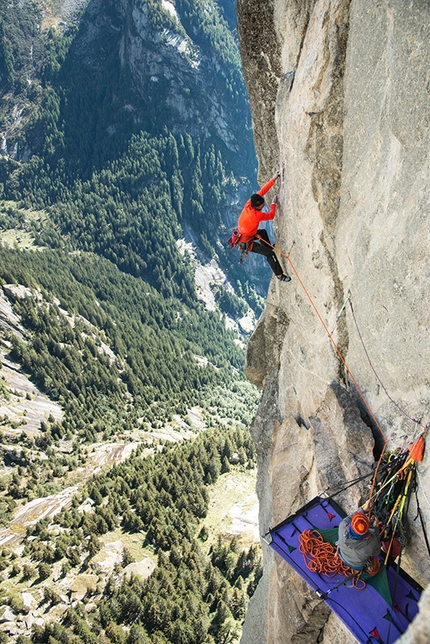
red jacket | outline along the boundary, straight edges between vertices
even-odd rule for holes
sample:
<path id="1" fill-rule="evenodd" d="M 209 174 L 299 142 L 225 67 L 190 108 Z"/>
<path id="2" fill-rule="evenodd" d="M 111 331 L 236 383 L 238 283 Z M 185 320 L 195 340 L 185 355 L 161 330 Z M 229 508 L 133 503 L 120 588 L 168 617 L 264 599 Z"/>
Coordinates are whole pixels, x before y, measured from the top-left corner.
<path id="1" fill-rule="evenodd" d="M 249 199 L 246 203 L 239 217 L 237 227 L 241 235 L 241 241 L 249 241 L 255 237 L 261 221 L 272 220 L 274 219 L 276 211 L 276 204 L 271 203 L 270 212 L 264 212 L 252 207 Z M 273 186 L 276 182 L 271 178 L 258 192 L 259 196 L 264 196 Z"/>

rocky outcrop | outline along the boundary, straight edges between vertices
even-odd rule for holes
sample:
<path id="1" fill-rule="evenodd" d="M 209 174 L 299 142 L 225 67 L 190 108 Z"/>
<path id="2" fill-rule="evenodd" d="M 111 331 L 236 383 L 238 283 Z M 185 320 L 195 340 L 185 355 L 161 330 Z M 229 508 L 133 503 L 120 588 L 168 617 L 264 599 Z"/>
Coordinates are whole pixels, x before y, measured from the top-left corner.
<path id="1" fill-rule="evenodd" d="M 155 135 L 164 132 L 166 125 L 173 135 L 188 135 L 223 151 L 233 164 L 239 177 L 247 177 L 254 172 L 255 156 L 252 142 L 250 113 L 233 29 L 224 18 L 233 9 L 220 7 L 216 2 L 197 3 L 193 6 L 168 0 L 62 0 L 54 3 L 42 0 L 33 6 L 5 9 L 10 35 L 5 41 L 6 52 L 15 51 L 7 60 L 10 70 L 0 69 L 0 156 L 26 162 L 33 153 L 43 154 L 40 148 L 42 130 L 32 131 L 28 123 L 40 117 L 42 98 L 49 87 L 65 97 L 59 102 L 56 127 L 64 132 L 66 148 L 70 143 L 73 155 L 77 149 L 73 138 L 77 130 L 83 136 L 94 136 L 93 145 L 113 146 L 118 154 L 131 134 L 143 130 Z M 50 28 L 74 35 L 64 61 L 52 77 L 42 71 L 47 63 L 50 70 L 53 63 L 48 54 L 50 41 L 44 37 Z M 92 134 L 86 134 L 89 118 L 95 122 Z M 0 56 L 3 60 L 3 48 L 0 42 Z M 45 80 L 39 87 L 41 74 Z M 32 86 L 32 93 L 24 90 Z M 118 144 L 110 143 L 117 138 Z"/>
<path id="2" fill-rule="evenodd" d="M 266 309 L 248 345 L 246 369 L 249 379 L 264 390 L 260 407 L 251 429 L 259 456 L 260 527 L 262 534 L 325 488 L 332 491 L 371 468 L 374 445 L 378 451 L 386 439 L 389 450 L 410 443 L 430 421 L 428 362 L 430 313 L 426 300 L 430 266 L 428 247 L 430 80 L 430 8 L 427 2 L 324 0 L 301 2 L 290 0 L 237 0 L 241 52 L 252 109 L 261 184 L 279 165 L 283 172 L 276 226 L 276 243 L 286 270 L 294 275 L 291 284 L 271 284 Z M 246 616 L 242 640 L 243 644 L 356 641 L 286 565 L 264 545 L 264 575 Z M 421 528 L 412 521 L 402 566 L 425 587 L 430 579 L 430 563 Z M 429 481 L 430 472 L 428 455 L 420 466 L 420 488 L 418 496 L 428 527 L 430 523 Z M 424 595 L 420 615 L 403 642 L 422 642 L 428 620 L 428 597 Z M 366 499 L 366 485 L 350 488 L 340 501 L 347 512 Z"/>
<path id="3" fill-rule="evenodd" d="M 249 110 L 233 37 L 225 23 L 221 22 L 216 4 L 209 4 L 205 10 L 205 19 L 219 31 L 212 41 L 190 11 L 180 12 L 180 6 L 168 0 L 158 3 L 117 0 L 89 0 L 80 23 L 80 30 L 71 50 L 71 60 L 76 68 L 96 82 L 97 76 L 105 69 L 107 59 L 110 66 L 117 65 L 121 75 L 128 79 L 130 86 L 126 93 L 124 87 L 111 98 L 118 110 L 117 122 L 110 124 L 111 134 L 120 126 L 120 121 L 126 119 L 132 126 L 143 125 L 152 131 L 168 122 L 170 131 L 218 141 L 233 153 L 243 152 L 243 133 L 249 119 Z M 250 138 L 244 144 L 250 148 Z M 240 109 L 241 119 L 237 117 Z"/>

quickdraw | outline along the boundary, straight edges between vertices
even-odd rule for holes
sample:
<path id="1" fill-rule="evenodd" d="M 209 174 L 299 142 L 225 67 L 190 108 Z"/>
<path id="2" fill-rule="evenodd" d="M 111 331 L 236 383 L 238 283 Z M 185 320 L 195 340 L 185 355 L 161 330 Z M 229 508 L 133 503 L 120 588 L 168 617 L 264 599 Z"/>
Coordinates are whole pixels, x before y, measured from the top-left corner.
<path id="1" fill-rule="evenodd" d="M 253 241 L 254 240 L 249 240 L 251 241 L 243 242 L 239 242 L 238 246 L 241 251 L 241 254 L 239 262 L 241 264 L 243 264 L 243 262 L 246 258 L 248 255 L 248 253 L 252 251 Z"/>

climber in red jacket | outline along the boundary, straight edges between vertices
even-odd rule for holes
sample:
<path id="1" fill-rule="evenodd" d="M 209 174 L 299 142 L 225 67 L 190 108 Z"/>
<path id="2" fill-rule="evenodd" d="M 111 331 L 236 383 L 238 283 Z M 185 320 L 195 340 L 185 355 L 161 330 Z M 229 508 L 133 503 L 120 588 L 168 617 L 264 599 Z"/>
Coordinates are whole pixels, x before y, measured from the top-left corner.
<path id="1" fill-rule="evenodd" d="M 276 212 L 277 197 L 276 194 L 270 206 L 270 212 L 264 212 L 263 208 L 265 204 L 264 195 L 274 186 L 275 182 L 280 176 L 279 170 L 264 186 L 247 201 L 239 217 L 237 227 L 229 241 L 229 245 L 233 247 L 237 245 L 245 256 L 248 252 L 252 252 L 266 256 L 268 262 L 273 272 L 279 280 L 287 282 L 291 280 L 289 276 L 283 273 L 283 270 L 270 243 L 267 231 L 259 227 L 260 222 L 274 219 Z M 256 239 L 257 234 L 262 240 Z"/>

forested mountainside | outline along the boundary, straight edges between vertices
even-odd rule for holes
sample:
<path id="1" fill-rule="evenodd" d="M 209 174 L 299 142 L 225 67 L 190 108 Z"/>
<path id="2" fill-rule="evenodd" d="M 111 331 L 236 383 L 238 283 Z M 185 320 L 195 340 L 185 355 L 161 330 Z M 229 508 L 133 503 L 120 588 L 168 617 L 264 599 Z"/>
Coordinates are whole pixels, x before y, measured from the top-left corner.
<path id="1" fill-rule="evenodd" d="M 159 381 L 158 391 L 179 392 L 184 402 L 190 391 L 183 378 L 198 390 L 203 371 L 209 370 L 223 381 L 222 364 L 240 366 L 240 348 L 217 314 L 205 311 L 196 288 L 195 261 L 206 271 L 212 306 L 238 321 L 251 310 L 260 313 L 262 300 L 234 258 L 225 253 L 226 222 L 237 214 L 240 186 L 249 186 L 254 168 L 249 114 L 234 33 L 231 3 L 141 2 L 129 5 L 107 1 L 67 3 L 56 9 L 42 3 L 2 3 L 2 152 L 0 167 L 3 206 L 0 223 L 4 240 L 26 239 L 20 254 L 3 249 L 3 281 L 47 289 L 50 297 L 66 301 L 69 312 L 76 311 L 112 335 L 109 339 L 135 372 L 122 378 Z M 107 323 L 92 313 L 112 297 L 122 314 L 129 309 L 157 338 L 114 320 Z M 157 355 L 157 345 L 163 353 L 167 375 L 143 374 L 137 363 L 159 364 L 159 358 L 142 357 L 144 353 Z M 180 339 L 184 346 L 170 346 L 162 336 L 164 330 Z M 201 353 L 211 366 L 197 368 L 194 354 Z M 119 325 L 128 340 L 117 345 Z M 84 306 L 79 290 L 89 288 Z M 142 293 L 130 297 L 130 283 Z M 129 282 L 121 275 L 140 278 L 143 282 Z M 70 278 L 60 274 L 73 275 L 74 288 L 69 287 Z M 170 402 L 160 415 L 169 414 Z M 44 248 L 44 253 L 33 253 L 34 248 Z M 205 334 L 209 344 L 203 348 Z"/>
<path id="2" fill-rule="evenodd" d="M 255 190 L 255 160 L 250 115 L 241 71 L 235 29 L 235 10 L 233 1 L 105 0 L 46 2 L 0 0 L 0 222 L 1 456 L 0 529 L 2 590 L 0 641 L 31 642 L 202 642 L 237 642 L 247 604 L 261 573 L 259 550 L 251 537 L 240 537 L 244 529 L 224 529 L 228 508 L 252 495 L 256 457 L 247 430 L 258 401 L 257 389 L 244 379 L 244 340 L 262 309 L 269 276 L 266 266 L 239 268 L 237 255 L 228 254 L 225 245 L 243 201 Z"/>
<path id="3" fill-rule="evenodd" d="M 125 4 L 104 0 L 78 4 L 66 23 L 64 14 L 55 15 L 48 5 L 29 3 L 3 3 L 1 53 L 6 66 L 2 78 L 1 124 L 2 152 L 0 175 L 3 197 L 39 209 L 47 207 L 59 233 L 77 247 L 103 254 L 125 271 L 140 275 L 158 287 L 161 281 L 185 299 L 193 288 L 174 241 L 186 233 L 197 240 L 207 262 L 215 255 L 234 279 L 247 282 L 218 239 L 224 226 L 231 227 L 237 213 L 242 187 L 249 191 L 255 168 L 249 111 L 241 75 L 236 41 L 223 12 L 231 19 L 231 10 L 215 3 L 154 1 Z M 52 247 L 64 244 L 50 227 L 44 238 Z"/>

